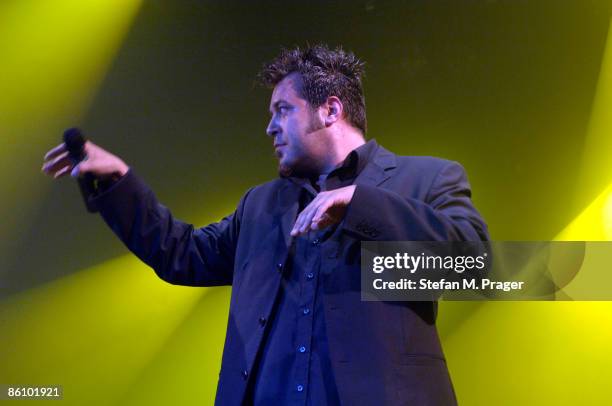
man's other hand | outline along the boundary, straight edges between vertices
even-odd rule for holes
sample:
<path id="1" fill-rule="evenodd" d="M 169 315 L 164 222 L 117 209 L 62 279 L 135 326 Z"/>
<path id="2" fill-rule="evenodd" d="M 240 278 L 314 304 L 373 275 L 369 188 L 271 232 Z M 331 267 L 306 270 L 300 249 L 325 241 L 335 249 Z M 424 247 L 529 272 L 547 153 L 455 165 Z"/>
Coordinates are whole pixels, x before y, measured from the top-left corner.
<path id="1" fill-rule="evenodd" d="M 84 146 L 86 157 L 81 162 L 74 166 L 69 158 L 65 143 L 63 143 L 48 151 L 44 157 L 44 162 L 41 170 L 56 179 L 69 174 L 74 177 L 82 176 L 86 173 L 91 173 L 99 179 L 116 179 L 122 177 L 130 169 L 121 159 L 89 141 L 87 141 Z"/>
<path id="2" fill-rule="evenodd" d="M 291 232 L 291 236 L 295 236 L 306 233 L 311 230 L 316 230 L 321 229 L 333 224 L 339 223 L 344 217 L 347 208 L 353 197 L 356 185 L 349 186 L 329 191 L 320 192 L 310 204 L 299 214 Z"/>

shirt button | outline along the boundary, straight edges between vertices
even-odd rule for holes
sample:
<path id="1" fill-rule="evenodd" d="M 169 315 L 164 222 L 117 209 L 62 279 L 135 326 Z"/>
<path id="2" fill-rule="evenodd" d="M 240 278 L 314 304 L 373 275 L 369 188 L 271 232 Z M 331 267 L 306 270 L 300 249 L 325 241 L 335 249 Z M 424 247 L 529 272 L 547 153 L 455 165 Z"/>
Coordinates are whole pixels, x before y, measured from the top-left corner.
<path id="1" fill-rule="evenodd" d="M 243 378 L 246 379 L 248 376 L 248 372 L 247 370 L 243 370 L 242 373 L 241 372 Z"/>
<path id="2" fill-rule="evenodd" d="M 308 315 L 310 313 L 310 309 L 308 308 L 304 308 L 303 310 L 303 314 L 306 315 Z"/>
<path id="3" fill-rule="evenodd" d="M 304 389 L 303 385 L 298 385 L 297 384 L 296 389 L 298 392 L 302 392 Z"/>
<path id="4" fill-rule="evenodd" d="M 262 316 L 262 317 L 259 318 L 259 324 L 262 326 L 264 326 L 266 322 L 266 318 Z"/>
<path id="5" fill-rule="evenodd" d="M 312 272 L 308 272 L 306 275 L 306 277 L 309 281 L 310 280 L 314 278 L 314 274 Z"/>
<path id="6" fill-rule="evenodd" d="M 320 240 L 319 239 L 315 239 L 310 243 L 314 246 L 317 246 L 320 242 Z"/>
<path id="7" fill-rule="evenodd" d="M 300 353 L 304 353 L 306 350 L 305 346 L 300 346 L 298 349 L 298 350 Z"/>
<path id="8" fill-rule="evenodd" d="M 279 272 L 282 271 L 283 267 L 283 263 L 277 263 L 277 265 L 276 266 Z"/>

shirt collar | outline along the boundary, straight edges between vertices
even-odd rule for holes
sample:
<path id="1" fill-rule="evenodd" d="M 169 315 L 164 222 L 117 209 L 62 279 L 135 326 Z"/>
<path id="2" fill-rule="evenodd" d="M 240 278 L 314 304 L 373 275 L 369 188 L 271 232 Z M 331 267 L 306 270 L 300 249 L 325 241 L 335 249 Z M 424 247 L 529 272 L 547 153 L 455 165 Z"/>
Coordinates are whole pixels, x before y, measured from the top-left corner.
<path id="1" fill-rule="evenodd" d="M 349 153 L 347 157 L 340 166 L 340 168 L 346 168 L 349 175 L 355 177 L 363 170 L 371 158 L 372 154 L 375 150 L 377 146 L 375 139 L 372 139 L 367 142 L 363 144 Z"/>

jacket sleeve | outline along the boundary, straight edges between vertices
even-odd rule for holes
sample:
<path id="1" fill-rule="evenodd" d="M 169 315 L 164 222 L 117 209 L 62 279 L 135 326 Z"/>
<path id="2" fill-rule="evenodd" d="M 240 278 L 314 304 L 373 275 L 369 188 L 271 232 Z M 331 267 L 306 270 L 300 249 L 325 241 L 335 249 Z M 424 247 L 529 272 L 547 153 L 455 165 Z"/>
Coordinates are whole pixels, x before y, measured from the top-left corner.
<path id="1" fill-rule="evenodd" d="M 242 199 L 236 211 L 220 221 L 201 228 L 195 229 L 193 225 L 185 223 L 174 218 L 168 208 L 159 203 L 151 189 L 130 169 L 123 177 L 95 199 L 104 220 L 130 251 L 152 268 L 161 279 L 173 284 L 192 286 L 208 286 L 231 285 L 236 247 L 245 198 Z"/>
<path id="2" fill-rule="evenodd" d="M 362 240 L 395 241 L 481 241 L 489 239 L 487 226 L 472 204 L 470 186 L 462 166 L 455 162 L 448 162 L 435 177 L 424 201 L 412 198 L 406 198 L 393 191 L 369 185 L 357 185 L 351 202 L 348 208 L 344 223 L 344 230 Z"/>

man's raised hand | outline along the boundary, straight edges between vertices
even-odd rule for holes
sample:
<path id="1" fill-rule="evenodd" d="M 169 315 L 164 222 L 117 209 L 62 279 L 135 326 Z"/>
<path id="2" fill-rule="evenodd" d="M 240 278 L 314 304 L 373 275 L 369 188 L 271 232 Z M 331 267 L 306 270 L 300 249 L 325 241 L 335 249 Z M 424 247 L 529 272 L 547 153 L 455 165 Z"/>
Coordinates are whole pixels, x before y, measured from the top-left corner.
<path id="1" fill-rule="evenodd" d="M 348 206 L 351 201 L 355 191 L 356 185 L 352 185 L 329 191 L 320 192 L 310 204 L 299 214 L 291 232 L 291 236 L 295 236 L 306 233 L 311 230 L 316 230 L 321 229 L 333 224 L 339 223 L 344 217 Z"/>
<path id="2" fill-rule="evenodd" d="M 44 162 L 41 170 L 45 173 L 57 179 L 70 173 L 74 177 L 81 176 L 86 173 L 91 173 L 99 179 L 121 178 L 130 169 L 121 159 L 89 141 L 83 146 L 87 157 L 75 166 L 71 161 L 65 144 L 63 143 L 55 147 L 47 152 L 44 157 Z"/>

